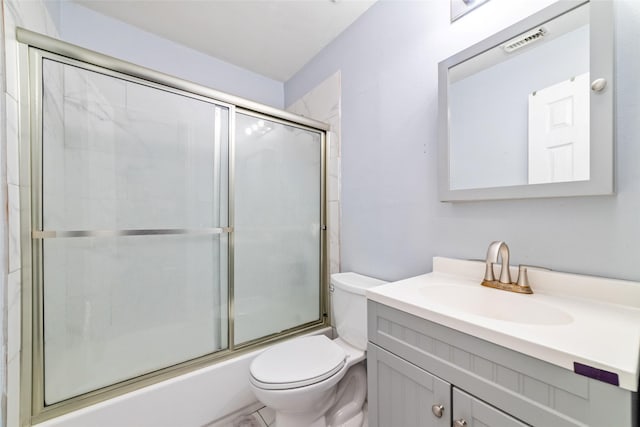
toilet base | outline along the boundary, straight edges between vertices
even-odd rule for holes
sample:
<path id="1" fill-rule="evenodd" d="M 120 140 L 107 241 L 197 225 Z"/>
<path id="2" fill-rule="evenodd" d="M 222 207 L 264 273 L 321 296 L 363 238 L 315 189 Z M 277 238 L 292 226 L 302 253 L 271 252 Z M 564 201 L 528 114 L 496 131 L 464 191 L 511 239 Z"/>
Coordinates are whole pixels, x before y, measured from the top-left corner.
<path id="1" fill-rule="evenodd" d="M 329 425 L 326 427 L 369 427 L 364 424 L 365 415 L 364 417 L 364 412 L 360 412 L 353 417 L 342 424 L 336 425 Z"/>
<path id="2" fill-rule="evenodd" d="M 283 412 L 276 411 L 276 427 L 366 427 L 366 378 L 366 370 L 362 362 L 351 367 L 345 376 L 340 382 L 337 387 L 325 395 L 321 402 L 317 402 L 316 411 L 299 413 Z"/>
<path id="3" fill-rule="evenodd" d="M 312 404 L 306 403 L 302 412 L 298 412 L 300 406 L 288 408 L 286 411 L 278 411 L 275 407 L 276 415 L 275 425 L 279 427 L 327 427 L 327 424 L 325 415 L 330 408 L 335 404 L 337 387 L 333 386 L 323 392 L 316 395 Z"/>
<path id="4" fill-rule="evenodd" d="M 274 425 L 276 427 L 298 427 L 302 426 L 315 427 L 327 427 L 326 420 L 324 416 L 315 419 L 309 419 L 309 417 L 303 415 L 285 414 L 276 414 L 276 419 Z"/>
<path id="5" fill-rule="evenodd" d="M 367 381 L 366 369 L 363 362 L 351 367 L 345 376 L 340 382 L 336 394 L 336 402 L 330 410 L 326 413 L 327 427 L 362 427 L 364 418 L 363 406 L 365 406 L 367 390 Z"/>

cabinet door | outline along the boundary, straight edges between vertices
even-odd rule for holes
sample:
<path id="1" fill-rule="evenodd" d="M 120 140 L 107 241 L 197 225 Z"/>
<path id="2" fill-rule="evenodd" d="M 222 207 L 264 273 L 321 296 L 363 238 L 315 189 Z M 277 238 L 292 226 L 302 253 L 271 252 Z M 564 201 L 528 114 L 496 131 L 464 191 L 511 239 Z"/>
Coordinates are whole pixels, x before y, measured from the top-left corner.
<path id="1" fill-rule="evenodd" d="M 505 413 L 462 391 L 454 387 L 453 390 L 453 419 L 452 426 L 457 427 L 524 427 L 528 426 Z"/>
<path id="2" fill-rule="evenodd" d="M 449 427 L 451 422 L 450 384 L 380 348 L 373 344 L 369 343 L 368 350 L 368 373 L 369 427 Z"/>

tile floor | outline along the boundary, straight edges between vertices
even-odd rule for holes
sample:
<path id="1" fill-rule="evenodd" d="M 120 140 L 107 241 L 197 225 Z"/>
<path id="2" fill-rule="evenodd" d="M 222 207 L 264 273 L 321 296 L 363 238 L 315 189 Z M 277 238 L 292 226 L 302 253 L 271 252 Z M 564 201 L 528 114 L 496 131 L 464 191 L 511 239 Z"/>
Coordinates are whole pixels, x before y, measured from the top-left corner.
<path id="1" fill-rule="evenodd" d="M 276 427 L 275 420 L 275 412 L 272 408 L 264 407 L 248 415 L 240 416 L 235 418 L 227 424 L 220 427 Z M 368 427 L 368 406 L 366 401 L 363 408 L 364 412 L 364 419 L 362 423 L 362 427 Z"/>
<path id="2" fill-rule="evenodd" d="M 257 411 L 238 420 L 234 422 L 233 427 L 275 427 L 275 412 L 272 408 L 264 407 Z"/>
<path id="3" fill-rule="evenodd" d="M 273 409 L 266 407 L 262 407 L 249 414 L 241 415 L 236 414 L 212 424 L 208 424 L 206 427 L 276 427 L 275 420 L 275 412 Z M 368 427 L 368 406 L 366 401 L 363 408 L 364 412 L 364 419 L 361 427 Z M 252 408 L 246 408 L 250 410 Z"/>
<path id="4" fill-rule="evenodd" d="M 237 413 L 214 423 L 202 427 L 275 427 L 275 411 L 266 407 L 262 407 L 248 414 Z M 244 410 L 251 410 L 250 406 Z"/>

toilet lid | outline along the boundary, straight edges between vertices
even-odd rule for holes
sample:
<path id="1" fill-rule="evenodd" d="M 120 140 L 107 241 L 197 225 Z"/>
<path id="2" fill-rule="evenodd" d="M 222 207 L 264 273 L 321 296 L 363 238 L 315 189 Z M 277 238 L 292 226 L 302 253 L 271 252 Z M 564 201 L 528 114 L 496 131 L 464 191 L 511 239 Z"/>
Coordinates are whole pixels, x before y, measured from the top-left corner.
<path id="1" fill-rule="evenodd" d="M 258 387 L 268 389 L 284 389 L 300 387 L 316 383 L 330 377 L 340 370 L 346 362 L 346 353 L 342 348 L 323 335 L 296 338 L 270 348 L 255 358 L 251 365 L 250 370 L 252 382 Z"/>

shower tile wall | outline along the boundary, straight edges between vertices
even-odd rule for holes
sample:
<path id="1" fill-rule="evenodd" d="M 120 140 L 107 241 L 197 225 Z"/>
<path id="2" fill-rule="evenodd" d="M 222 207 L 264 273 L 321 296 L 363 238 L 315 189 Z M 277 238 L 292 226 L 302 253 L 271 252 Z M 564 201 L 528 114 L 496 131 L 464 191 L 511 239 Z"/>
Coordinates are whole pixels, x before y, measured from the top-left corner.
<path id="1" fill-rule="evenodd" d="M 341 111 L 340 102 L 341 84 L 340 71 L 338 71 L 328 78 L 297 101 L 288 107 L 287 111 L 330 124 L 327 169 L 327 190 L 328 212 L 329 246 L 329 265 L 331 274 L 335 273 L 340 271 L 340 134 Z"/>
<path id="2" fill-rule="evenodd" d="M 9 248 L 8 252 L 7 302 L 6 349 L 6 368 L 7 389 L 2 391 L 6 400 L 6 425 L 18 425 L 20 385 L 20 339 L 21 293 L 20 287 L 21 273 L 20 246 L 20 200 L 19 195 L 20 181 L 18 172 L 19 158 L 19 136 L 18 132 L 19 100 L 18 92 L 19 80 L 17 43 L 15 37 L 16 25 L 56 38 L 58 34 L 53 22 L 41 0 L 24 1 L 18 0 L 2 0 L 4 23 L 3 39 L 6 80 L 6 87 L 3 95 L 6 146 L 2 146 L 6 156 Z"/>

